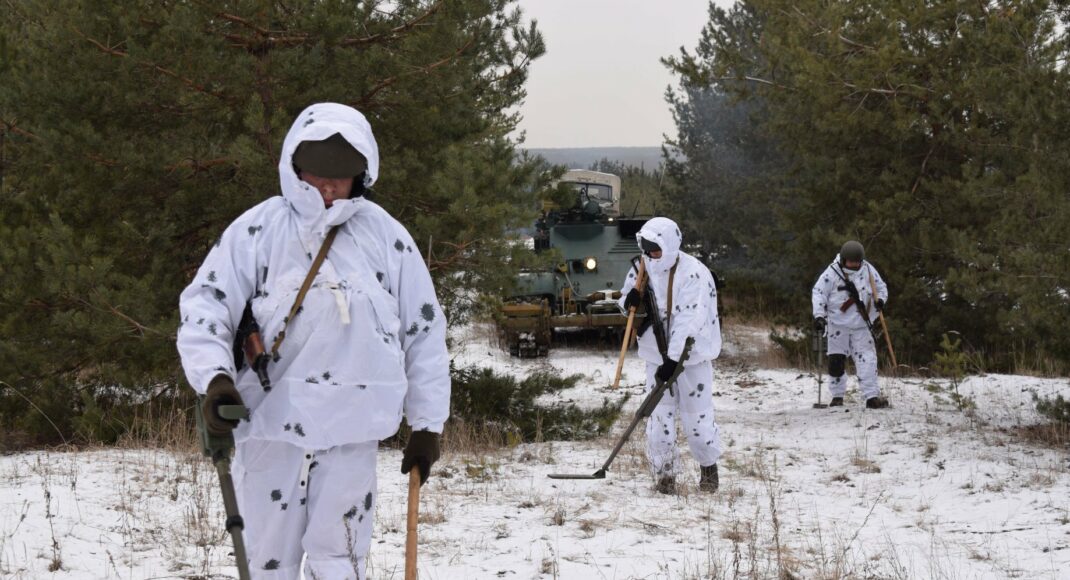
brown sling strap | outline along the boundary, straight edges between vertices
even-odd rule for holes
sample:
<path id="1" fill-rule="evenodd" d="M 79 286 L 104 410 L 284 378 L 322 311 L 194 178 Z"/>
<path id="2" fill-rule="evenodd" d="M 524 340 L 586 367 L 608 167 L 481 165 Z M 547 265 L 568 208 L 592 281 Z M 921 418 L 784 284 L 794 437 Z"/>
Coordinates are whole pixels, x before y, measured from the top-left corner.
<path id="1" fill-rule="evenodd" d="M 339 226 L 333 226 L 329 231 L 317 254 L 303 283 L 287 316 L 284 320 L 282 328 L 274 341 L 271 352 L 273 361 L 277 361 L 279 357 L 278 351 L 286 335 L 286 328 L 297 314 L 303 301 L 315 278 L 337 234 Z"/>
<path id="2" fill-rule="evenodd" d="M 670 270 L 667 291 L 667 306 L 665 324 L 665 330 L 670 333 L 671 337 L 670 325 L 673 303 L 673 286 L 676 270 L 679 263 L 679 256 Z"/>

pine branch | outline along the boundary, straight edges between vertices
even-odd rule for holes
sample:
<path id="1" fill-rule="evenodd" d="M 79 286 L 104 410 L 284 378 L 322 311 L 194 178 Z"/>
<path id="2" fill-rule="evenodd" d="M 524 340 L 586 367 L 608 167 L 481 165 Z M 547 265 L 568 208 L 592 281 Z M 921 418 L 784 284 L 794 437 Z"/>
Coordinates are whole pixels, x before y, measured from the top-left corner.
<path id="1" fill-rule="evenodd" d="M 475 43 L 476 38 L 474 36 L 453 53 L 440 60 L 408 72 L 389 77 L 379 82 L 357 100 L 355 106 L 359 109 L 369 106 L 373 97 L 382 90 L 394 84 L 403 78 L 418 74 L 428 74 L 434 70 L 452 62 L 462 54 Z"/>
<path id="2" fill-rule="evenodd" d="M 151 62 L 138 60 L 134 59 L 136 63 L 144 67 L 150 68 L 156 71 L 179 81 L 188 87 L 198 92 L 218 98 L 222 100 L 226 100 L 226 96 L 221 92 L 211 90 L 203 86 L 188 78 L 184 77 L 173 71 Z M 120 58 L 129 58 L 129 54 L 118 49 L 106 46 L 102 43 L 84 34 L 77 27 L 71 27 L 72 31 L 104 53 L 113 56 Z"/>
<path id="3" fill-rule="evenodd" d="M 222 157 L 201 161 L 190 158 L 177 163 L 172 164 L 164 167 L 169 172 L 173 172 L 179 169 L 186 168 L 191 169 L 196 173 L 213 167 L 235 163 L 235 159 L 228 157 Z"/>
<path id="4" fill-rule="evenodd" d="M 380 33 L 361 38 L 351 38 L 343 40 L 339 45 L 345 47 L 356 46 L 392 40 L 398 38 L 401 34 L 410 30 L 422 24 L 439 10 L 443 4 L 443 0 L 440 0 L 432 5 L 421 15 L 392 29 L 386 33 Z"/>
<path id="5" fill-rule="evenodd" d="M 12 121 L 8 121 L 0 116 L 0 125 L 3 125 L 9 132 L 34 139 L 40 139 L 39 136 L 29 131 L 22 129 L 16 125 Z"/>
<path id="6" fill-rule="evenodd" d="M 709 80 L 714 81 L 739 81 L 741 80 L 753 83 L 766 85 L 781 89 L 791 89 L 791 87 L 769 80 L 751 76 L 734 77 L 726 76 L 721 77 L 714 77 Z"/>
<path id="7" fill-rule="evenodd" d="M 258 52 L 272 48 L 300 46 L 313 40 L 314 36 L 307 33 L 299 33 L 284 35 L 282 31 L 272 31 L 257 25 L 245 18 L 226 12 L 218 12 L 217 16 L 222 19 L 239 25 L 252 31 L 261 38 L 255 39 L 232 33 L 224 34 L 223 37 L 235 44 L 253 52 Z M 338 46 L 346 48 L 388 42 L 398 39 L 405 33 L 419 26 L 440 10 L 444 1 L 440 0 L 431 6 L 422 14 L 387 31 L 356 38 L 346 38 L 339 42 Z"/>
<path id="8" fill-rule="evenodd" d="M 84 299 L 79 299 L 78 302 L 99 312 L 109 313 L 120 318 L 130 324 L 134 332 L 143 336 L 149 333 L 159 336 L 166 336 L 168 334 L 140 323 L 111 304 L 102 298 L 99 292 L 95 291 L 96 295 L 106 308 L 102 308 Z"/>

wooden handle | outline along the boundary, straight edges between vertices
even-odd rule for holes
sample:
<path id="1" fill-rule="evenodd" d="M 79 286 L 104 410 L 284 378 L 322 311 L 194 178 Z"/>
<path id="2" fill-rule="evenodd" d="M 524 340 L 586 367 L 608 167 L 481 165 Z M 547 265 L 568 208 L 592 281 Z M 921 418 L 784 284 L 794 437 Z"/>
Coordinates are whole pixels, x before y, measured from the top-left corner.
<path id="1" fill-rule="evenodd" d="M 625 356 L 628 348 L 632 340 L 633 325 L 637 307 L 634 306 L 629 309 L 629 313 L 618 362 L 612 387 L 614 389 L 618 388 L 622 373 Z M 635 288 L 641 288 L 644 283 L 645 266 L 641 257 L 636 280 Z"/>
<path id="2" fill-rule="evenodd" d="M 898 366 L 885 319 L 882 312 L 878 309 L 878 313 L 886 343 L 892 362 L 894 371 Z M 869 277 L 872 293 L 875 301 L 879 299 L 877 295 L 877 290 L 872 272 L 870 272 Z M 874 307 L 876 307 L 875 302 Z"/>
<path id="3" fill-rule="evenodd" d="M 879 317 L 882 327 L 887 347 L 889 351 L 893 366 L 893 369 L 898 367 L 897 361 L 891 341 L 886 322 L 882 312 L 878 312 Z"/>
<path id="4" fill-rule="evenodd" d="M 630 307 L 629 313 L 618 362 L 612 387 L 614 389 L 618 388 L 622 373 L 623 365 L 625 357 L 631 338 L 636 310 L 636 307 Z"/>
<path id="5" fill-rule="evenodd" d="M 419 467 L 414 465 L 410 471 L 409 478 L 406 545 L 405 554 L 405 580 L 417 580 L 417 530 L 421 481 L 420 471 Z"/>

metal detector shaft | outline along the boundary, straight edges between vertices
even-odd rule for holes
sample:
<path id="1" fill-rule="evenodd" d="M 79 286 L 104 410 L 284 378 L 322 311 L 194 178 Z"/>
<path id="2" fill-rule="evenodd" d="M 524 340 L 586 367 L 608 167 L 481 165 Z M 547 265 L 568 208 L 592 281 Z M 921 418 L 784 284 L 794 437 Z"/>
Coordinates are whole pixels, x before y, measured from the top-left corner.
<path id="1" fill-rule="evenodd" d="M 224 454 L 213 459 L 219 477 L 225 511 L 227 516 L 225 526 L 233 541 L 234 552 L 240 580 L 250 580 L 250 573 L 248 567 L 248 561 L 243 536 L 244 523 L 238 509 L 236 495 L 230 470 L 230 458 Z"/>
<path id="2" fill-rule="evenodd" d="M 823 403 L 821 399 L 822 395 L 823 383 L 822 355 L 825 350 L 825 332 L 814 333 L 813 343 L 812 347 L 816 354 L 817 363 L 816 364 L 815 373 L 817 380 L 817 402 L 812 407 L 816 409 L 823 409 L 829 406 Z"/>
<path id="3" fill-rule="evenodd" d="M 235 444 L 232 434 L 214 435 L 208 433 L 199 403 L 195 412 L 198 429 L 201 435 L 202 451 L 216 467 L 220 482 L 226 516 L 225 528 L 230 533 L 233 542 L 235 558 L 240 580 L 251 580 L 243 537 L 244 523 L 238 509 L 236 494 L 230 470 L 230 453 Z M 236 420 L 248 418 L 248 409 L 242 405 L 222 405 L 217 409 L 222 418 Z"/>
<path id="4" fill-rule="evenodd" d="M 641 420 L 650 416 L 667 391 L 674 385 L 684 368 L 684 363 L 688 360 L 691 349 L 694 342 L 693 338 L 688 338 L 676 369 L 667 381 L 661 382 L 655 378 L 655 386 L 642 402 L 631 422 L 618 441 L 608 458 L 599 470 L 592 474 L 549 474 L 548 477 L 554 479 L 604 479 L 609 468 L 613 461 L 630 437 Z"/>

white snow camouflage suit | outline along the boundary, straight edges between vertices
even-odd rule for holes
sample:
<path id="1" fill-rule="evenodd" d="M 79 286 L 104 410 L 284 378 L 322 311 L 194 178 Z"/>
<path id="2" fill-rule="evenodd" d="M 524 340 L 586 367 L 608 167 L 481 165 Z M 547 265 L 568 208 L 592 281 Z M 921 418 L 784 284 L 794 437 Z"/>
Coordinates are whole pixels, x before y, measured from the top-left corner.
<path id="1" fill-rule="evenodd" d="M 818 278 L 812 290 L 812 313 L 814 317 L 826 317 L 827 323 L 829 374 L 829 392 L 832 397 L 842 397 L 846 394 L 847 380 L 845 371 L 847 355 L 853 358 L 864 400 L 880 395 L 877 373 L 878 363 L 874 339 L 868 325 L 856 305 L 852 304 L 844 310 L 840 308 L 850 299 L 844 279 L 853 283 L 869 315 L 870 324 L 878 319 L 878 313 L 874 305 L 877 298 L 887 303 L 888 295 L 887 286 L 876 269 L 870 262 L 864 260 L 859 270 L 853 271 L 840 267 L 840 255 L 835 259 Z M 877 297 L 873 296 L 870 276 L 877 290 Z"/>
<path id="2" fill-rule="evenodd" d="M 336 201 L 327 209 L 317 189 L 297 177 L 291 158 L 300 142 L 323 140 L 338 132 L 368 160 L 364 184 L 372 185 L 378 174 L 379 154 L 369 123 L 354 108 L 323 102 L 306 108 L 295 120 L 283 144 L 279 167 L 282 193 L 248 210 L 228 227 L 180 298 L 181 322 L 177 344 L 189 383 L 202 395 L 215 375 L 232 376 L 252 417 L 235 430 L 237 445 L 234 474 L 254 578 L 298 578 L 302 553 L 307 553 L 306 576 L 324 579 L 362 578 L 374 515 L 376 442 L 396 433 L 403 414 L 414 429 L 441 432 L 448 415 L 450 384 L 445 336 L 446 323 L 426 267 L 408 231 L 378 205 L 362 197 Z M 248 300 L 269 351 L 331 225 L 340 230 L 298 313 L 288 325 L 279 360 L 268 365 L 273 389 L 266 393 L 249 367 L 235 373 L 232 346 L 234 334 Z"/>
<path id="3" fill-rule="evenodd" d="M 718 426 L 715 420 L 713 401 L 713 360 L 718 357 L 721 349 L 721 333 L 717 305 L 716 285 L 709 269 L 696 258 L 680 250 L 682 237 L 676 222 L 659 216 L 647 222 L 636 236 L 658 244 L 662 250 L 662 258 L 654 259 L 644 255 L 645 270 L 654 293 L 662 322 L 668 320 L 666 331 L 668 343 L 667 356 L 679 362 L 687 337 L 694 338 L 694 343 L 671 396 L 667 392 L 647 422 L 647 455 L 655 476 L 675 475 L 679 465 L 679 454 L 676 444 L 676 415 L 680 417 L 692 454 L 702 467 L 716 464 L 722 452 Z M 663 362 L 652 329 L 648 329 L 639 340 L 639 355 L 646 363 L 646 393 L 654 387 L 654 373 Z M 620 304 L 635 285 L 637 272 L 633 267 L 625 279 Z M 669 277 L 674 264 L 676 268 L 673 284 L 672 313 L 667 319 Z"/>

